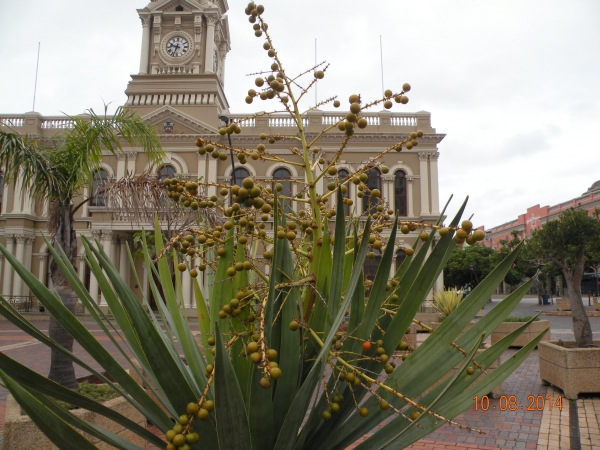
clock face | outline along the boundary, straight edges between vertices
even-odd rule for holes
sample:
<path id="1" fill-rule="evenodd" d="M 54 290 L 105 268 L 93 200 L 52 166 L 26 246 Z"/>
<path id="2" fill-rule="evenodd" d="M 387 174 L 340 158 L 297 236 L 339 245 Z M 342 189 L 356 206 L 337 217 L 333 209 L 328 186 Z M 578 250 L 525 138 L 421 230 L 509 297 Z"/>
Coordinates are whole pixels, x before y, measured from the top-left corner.
<path id="1" fill-rule="evenodd" d="M 170 39 L 169 39 L 166 45 L 166 51 L 169 56 L 174 57 L 180 57 L 186 54 L 189 48 L 189 44 L 186 38 L 180 36 L 176 36 Z"/>

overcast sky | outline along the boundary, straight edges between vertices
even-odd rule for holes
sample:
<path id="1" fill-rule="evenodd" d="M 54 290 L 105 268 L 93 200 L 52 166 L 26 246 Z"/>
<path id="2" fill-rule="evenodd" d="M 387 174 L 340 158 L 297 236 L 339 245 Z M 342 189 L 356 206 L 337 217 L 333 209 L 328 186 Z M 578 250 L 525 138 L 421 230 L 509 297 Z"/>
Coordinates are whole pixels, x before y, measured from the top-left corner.
<path id="1" fill-rule="evenodd" d="M 344 103 L 352 92 L 371 99 L 381 94 L 379 39 L 382 35 L 385 89 L 399 90 L 404 82 L 411 82 L 410 103 L 392 110 L 400 112 L 430 111 L 436 131 L 447 135 L 440 145 L 440 200 L 454 194 L 454 210 L 466 195 L 471 196 L 467 214 L 474 213 L 474 223 L 491 227 L 513 219 L 535 204 L 553 205 L 581 195 L 600 175 L 600 3 L 596 0 L 513 0 L 491 1 L 471 0 L 301 1 L 265 0 L 265 19 L 289 73 L 313 65 L 316 38 L 318 59 L 332 63 L 317 92 L 320 99 L 338 94 Z M 138 73 L 142 30 L 136 10 L 148 4 L 143 0 L 108 0 L 98 1 L 64 0 L 21 0 L 17 2 L 0 1 L 0 113 L 25 113 L 32 107 L 38 41 L 42 41 L 35 110 L 45 115 L 82 113 L 86 108 L 102 109 L 103 102 L 122 105 L 129 74 Z M 270 64 L 243 11 L 247 1 L 229 0 L 229 20 L 233 47 L 226 60 L 226 91 L 232 112 L 250 112 L 255 105 L 247 106 L 243 100 L 252 83 L 245 75 L 265 68 Z"/>

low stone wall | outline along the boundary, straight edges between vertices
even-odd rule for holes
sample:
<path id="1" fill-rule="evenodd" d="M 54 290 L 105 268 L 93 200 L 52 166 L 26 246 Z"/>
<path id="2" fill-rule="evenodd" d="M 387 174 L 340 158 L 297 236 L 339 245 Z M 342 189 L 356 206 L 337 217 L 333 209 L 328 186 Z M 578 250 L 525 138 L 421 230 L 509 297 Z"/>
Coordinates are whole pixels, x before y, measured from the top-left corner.
<path id="1" fill-rule="evenodd" d="M 415 317 L 415 319 L 423 323 L 428 326 L 430 326 L 431 322 L 436 322 L 438 317 L 442 317 L 442 315 L 441 314 L 437 312 L 427 313 L 418 312 Z M 417 332 L 430 332 L 419 325 L 417 325 Z"/>
<path id="2" fill-rule="evenodd" d="M 543 320 L 539 320 L 531 323 L 511 345 L 511 347 L 522 347 L 526 345 L 545 329 L 550 327 L 549 321 Z M 525 324 L 525 322 L 503 322 L 491 333 L 491 343 L 494 344 L 509 334 Z M 549 330 L 543 336 L 542 341 L 550 341 L 550 334 Z"/>
<path id="3" fill-rule="evenodd" d="M 1 450 L 53 450 L 58 449 L 38 428 L 27 415 L 21 414 L 21 408 L 14 398 L 9 394 L 6 403 L 4 430 L 4 437 Z M 76 409 L 69 412 L 88 422 L 103 428 L 139 446 L 145 447 L 145 440 L 128 429 L 98 414 L 82 409 Z M 146 418 L 121 396 L 103 403 L 105 406 L 119 413 L 142 426 L 146 427 Z M 80 433 L 100 450 L 107 450 L 114 449 L 114 447 L 86 433 Z"/>
<path id="4" fill-rule="evenodd" d="M 600 340 L 594 340 L 595 348 L 576 348 L 576 341 L 565 341 L 559 346 L 557 341 L 541 342 L 538 347 L 540 377 L 543 385 L 551 384 L 563 390 L 565 397 L 572 400 L 577 399 L 579 393 L 600 393 Z"/>
<path id="5" fill-rule="evenodd" d="M 557 298 L 556 300 L 557 310 L 560 311 L 570 311 L 571 309 L 571 304 L 570 299 L 565 297 L 566 298 Z"/>

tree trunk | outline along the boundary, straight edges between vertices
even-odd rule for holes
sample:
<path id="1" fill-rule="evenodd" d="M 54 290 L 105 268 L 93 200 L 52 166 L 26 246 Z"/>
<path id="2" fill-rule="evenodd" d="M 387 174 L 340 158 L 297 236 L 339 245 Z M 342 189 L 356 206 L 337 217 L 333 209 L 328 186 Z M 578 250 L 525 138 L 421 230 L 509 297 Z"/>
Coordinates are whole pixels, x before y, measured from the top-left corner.
<path id="1" fill-rule="evenodd" d="M 70 202 L 66 205 L 60 205 L 56 207 L 56 228 L 53 246 L 56 250 L 60 246 L 65 252 L 73 266 L 75 266 L 77 254 L 77 245 L 76 234 L 73 228 L 72 206 Z M 51 349 L 51 363 L 48 378 L 66 387 L 73 389 L 78 387 L 72 361 L 56 350 Z M 60 270 L 58 265 L 53 259 L 50 268 L 53 286 L 65 306 L 75 315 L 77 298 L 66 278 Z M 49 337 L 69 351 L 73 351 L 74 339 L 58 322 L 54 317 L 50 315 L 49 326 Z"/>
<path id="2" fill-rule="evenodd" d="M 590 323 L 584 307 L 581 295 L 581 281 L 584 270 L 584 249 L 582 248 L 576 253 L 576 263 L 573 272 L 563 265 L 562 269 L 566 280 L 571 306 L 574 336 L 578 347 L 583 348 L 593 345 L 592 331 Z"/>

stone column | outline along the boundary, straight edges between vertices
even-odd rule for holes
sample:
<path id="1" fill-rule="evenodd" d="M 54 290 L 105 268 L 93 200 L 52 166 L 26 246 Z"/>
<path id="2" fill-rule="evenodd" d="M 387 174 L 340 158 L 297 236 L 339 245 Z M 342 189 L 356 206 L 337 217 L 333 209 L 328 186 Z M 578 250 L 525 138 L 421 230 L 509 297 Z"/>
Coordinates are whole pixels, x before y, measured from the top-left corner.
<path id="1" fill-rule="evenodd" d="M 383 186 L 382 187 L 382 194 L 383 200 L 387 203 L 389 208 L 395 211 L 395 204 L 394 181 L 394 176 L 390 175 L 386 175 L 381 177 Z"/>
<path id="2" fill-rule="evenodd" d="M 198 154 L 198 164 L 197 169 L 198 173 L 197 174 L 198 178 L 202 178 L 203 181 L 206 181 L 206 174 L 207 160 L 207 156 Z"/>
<path id="3" fill-rule="evenodd" d="M 91 202 L 92 201 L 87 201 L 82 207 L 82 217 L 89 217 L 89 206 Z M 88 198 L 89 192 L 89 191 L 88 187 L 84 187 L 83 190 L 83 197 L 84 199 Z"/>
<path id="4" fill-rule="evenodd" d="M 429 188 L 428 165 L 427 163 L 428 159 L 428 153 L 424 152 L 420 152 L 418 153 L 420 165 L 420 177 L 421 199 L 421 210 L 420 215 L 430 214 L 429 199 Z"/>
<path id="5" fill-rule="evenodd" d="M 129 258 L 127 250 L 128 240 L 127 238 L 122 236 L 120 240 L 119 257 L 119 273 L 122 279 L 129 283 L 130 265 Z"/>
<path id="6" fill-rule="evenodd" d="M 193 290 L 192 283 L 192 279 L 188 271 L 181 272 L 182 279 L 181 282 L 182 285 L 181 300 L 183 303 L 182 307 L 189 308 L 193 306 L 191 306 L 192 290 Z"/>
<path id="7" fill-rule="evenodd" d="M 150 21 L 151 17 L 149 16 L 141 16 L 140 18 L 142 22 L 143 32 L 140 63 L 140 67 L 139 74 L 148 74 L 149 61 L 150 51 Z"/>
<path id="8" fill-rule="evenodd" d="M 118 161 L 117 164 L 116 179 L 119 180 L 123 178 L 124 178 L 125 174 L 126 164 L 126 157 L 127 157 L 126 153 L 120 152 L 121 153 L 117 153 L 117 157 Z"/>
<path id="9" fill-rule="evenodd" d="M 23 264 L 27 270 L 31 271 L 32 257 L 32 253 L 33 243 L 36 237 L 32 236 L 26 236 L 25 243 L 25 250 Z M 16 295 L 29 295 L 29 287 L 25 284 L 23 284 L 21 294 L 17 293 Z M 40 279 L 40 281 L 44 282 L 44 279 Z"/>
<path id="10" fill-rule="evenodd" d="M 227 42 L 223 41 L 219 43 L 220 63 L 219 71 L 221 75 L 221 82 L 224 88 L 225 72 L 225 67 L 227 52 L 229 51 L 229 47 Z"/>
<path id="11" fill-rule="evenodd" d="M 119 245 L 121 237 L 116 235 L 113 235 L 111 241 L 112 242 L 111 249 L 111 261 L 117 270 L 119 270 L 120 257 L 119 250 Z"/>
<path id="12" fill-rule="evenodd" d="M 128 175 L 132 175 L 136 173 L 136 164 L 137 152 L 135 151 L 128 151 L 130 152 L 126 152 L 127 160 L 127 173 Z"/>
<path id="13" fill-rule="evenodd" d="M 23 264 L 25 255 L 25 243 L 27 239 L 25 235 L 16 235 L 16 253 L 15 255 L 17 260 Z M 18 275 L 14 276 L 13 295 L 18 296 L 22 295 L 23 283 L 22 279 Z"/>
<path id="14" fill-rule="evenodd" d="M 112 248 L 113 244 L 112 240 L 113 238 L 113 234 L 111 230 L 102 230 L 101 237 L 102 246 L 104 251 L 108 257 L 109 261 L 113 262 L 113 257 Z M 101 306 L 106 305 L 106 301 L 104 295 L 101 294 L 100 303 Z"/>
<path id="15" fill-rule="evenodd" d="M 410 217 L 414 217 L 414 211 L 413 204 L 414 206 L 413 189 L 413 177 L 407 175 L 406 180 L 406 186 L 407 190 L 406 194 L 407 198 L 407 216 Z"/>
<path id="16" fill-rule="evenodd" d="M 213 61 L 214 57 L 215 31 L 215 26 L 219 18 L 215 15 L 206 15 L 207 26 L 206 47 L 204 73 L 214 73 Z"/>
<path id="17" fill-rule="evenodd" d="M 89 289 L 90 295 L 97 304 L 99 300 L 98 297 L 98 282 L 93 272 L 90 272 L 90 282 Z M 95 230 L 91 232 L 94 239 L 99 241 L 102 236 L 102 230 Z"/>
<path id="18" fill-rule="evenodd" d="M 439 196 L 438 173 L 438 164 L 439 152 L 430 153 L 431 186 L 431 214 L 439 214 Z"/>
<path id="19" fill-rule="evenodd" d="M 29 190 L 23 190 L 23 211 L 21 211 L 25 214 L 33 215 L 34 213 L 34 202 L 33 198 L 32 198 Z"/>
<path id="20" fill-rule="evenodd" d="M 208 167 L 207 182 L 217 184 L 217 160 L 211 157 L 208 161 Z M 207 196 L 217 195 L 217 190 L 216 186 L 209 186 L 207 190 Z"/>
<path id="21" fill-rule="evenodd" d="M 46 262 L 48 254 L 41 254 L 37 256 L 39 262 L 38 277 L 39 281 L 43 283 L 45 283 L 46 277 Z"/>
<path id="22" fill-rule="evenodd" d="M 2 294 L 4 297 L 8 297 L 12 295 L 12 284 L 14 271 L 12 265 L 7 261 L 5 261 L 3 269 L 3 279 Z M 15 235 L 5 235 L 6 243 L 6 248 L 10 254 L 14 254 L 15 240 Z"/>
<path id="23" fill-rule="evenodd" d="M 78 258 L 79 263 L 78 270 L 78 277 L 82 284 L 85 286 L 85 276 L 87 265 L 85 258 L 85 254 L 79 254 L 77 258 Z"/>
<path id="24" fill-rule="evenodd" d="M 3 191 L 3 199 L 1 211 L 1 214 L 6 214 L 8 211 L 8 204 L 7 197 L 9 186 L 8 184 L 4 184 Z"/>
<path id="25" fill-rule="evenodd" d="M 22 178 L 20 175 L 14 186 L 14 190 L 13 207 L 12 213 L 21 213 L 22 209 L 23 191 Z"/>

